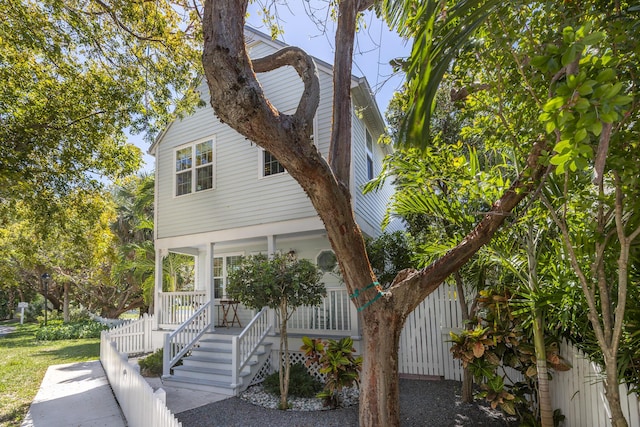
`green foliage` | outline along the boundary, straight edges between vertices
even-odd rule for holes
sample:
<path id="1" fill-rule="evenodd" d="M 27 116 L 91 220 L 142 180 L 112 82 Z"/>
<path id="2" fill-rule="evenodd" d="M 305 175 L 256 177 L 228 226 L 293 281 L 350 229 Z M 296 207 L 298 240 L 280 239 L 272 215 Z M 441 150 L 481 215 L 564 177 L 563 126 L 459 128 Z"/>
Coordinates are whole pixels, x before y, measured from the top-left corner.
<path id="1" fill-rule="evenodd" d="M 296 397 L 300 397 L 307 398 L 315 396 L 322 388 L 322 384 L 311 375 L 303 364 L 299 363 L 291 364 L 290 377 L 289 395 Z M 280 393 L 280 377 L 278 371 L 266 377 L 263 383 L 263 385 L 266 391 L 272 394 L 279 395 Z"/>
<path id="2" fill-rule="evenodd" d="M 295 308 L 305 305 L 310 306 L 318 305 L 326 295 L 324 284 L 320 281 L 323 274 L 311 261 L 303 259 L 299 260 L 290 254 L 277 254 L 270 258 L 264 255 L 260 255 L 244 258 L 241 262 L 229 275 L 229 283 L 227 287 L 227 292 L 230 297 L 238 300 L 248 307 L 259 310 L 265 307 L 275 309 L 280 319 L 280 354 L 279 371 L 281 400 L 280 405 L 281 409 L 286 409 L 289 384 L 290 364 L 288 346 L 287 321 L 293 315 Z"/>
<path id="3" fill-rule="evenodd" d="M 0 137 L 5 143 L 0 161 L 0 198 L 10 201 L 22 199 L 44 214 L 53 209 L 49 202 L 53 195 L 66 194 L 77 187 L 94 188 L 100 184 L 94 177 L 100 175 L 113 179 L 135 172 L 140 165 L 141 149 L 125 142 L 127 129 L 134 133 L 149 131 L 149 138 L 178 114 L 191 110 L 200 100 L 194 84 L 200 65 L 199 25 L 195 25 L 193 9 L 184 3 L 177 7 L 171 2 L 118 2 L 117 6 L 101 2 L 43 0 L 38 2 L 19 0 L 0 5 L 0 55 L 4 59 L 0 65 L 0 80 L 5 83 L 0 91 L 1 118 Z M 186 35 L 185 28 L 194 33 Z"/>
<path id="4" fill-rule="evenodd" d="M 141 369 L 141 373 L 146 376 L 158 376 L 162 375 L 163 369 L 163 350 L 164 349 L 160 348 L 153 353 L 145 357 L 138 360 L 138 364 Z"/>
<path id="5" fill-rule="evenodd" d="M 458 334 L 450 333 L 453 344 L 451 350 L 453 357 L 460 360 L 464 367 L 468 367 L 481 387 L 478 397 L 485 398 L 493 408 L 500 408 L 509 414 L 514 415 L 518 412 L 521 418 L 528 412 L 534 413 L 530 404 L 535 398 L 536 361 L 534 347 L 529 334 L 523 329 L 522 319 L 515 316 L 511 306 L 512 295 L 507 291 L 499 292 L 495 289 L 481 291 L 478 298 L 479 314 L 478 318 L 474 319 L 475 327 L 465 329 Z M 547 343 L 547 362 L 549 366 L 558 371 L 568 370 L 570 366 L 559 354 L 557 341 L 550 339 Z M 526 382 L 510 385 L 506 384 L 499 368 L 510 367 L 522 373 Z"/>
<path id="6" fill-rule="evenodd" d="M 230 297 L 238 300 L 248 307 L 259 310 L 265 307 L 279 309 L 282 303 L 286 302 L 288 308 L 293 309 L 304 305 L 313 306 L 318 305 L 326 294 L 326 290 L 321 280 L 322 274 L 311 261 L 303 259 L 299 260 L 284 254 L 278 254 L 270 258 L 265 255 L 259 255 L 247 257 L 229 274 L 229 283 L 226 291 Z M 285 322 L 292 311 L 288 311 L 285 318 L 280 320 Z"/>
<path id="7" fill-rule="evenodd" d="M 384 233 L 374 239 L 366 238 L 367 253 L 372 268 L 379 282 L 384 287 L 389 286 L 399 271 L 408 268 L 415 268 L 413 243 L 409 235 L 406 233 L 398 231 L 393 233 Z"/>
<path id="8" fill-rule="evenodd" d="M 306 336 L 302 338 L 303 342 L 301 349 L 304 352 L 307 359 L 305 363 L 308 367 L 316 363 L 319 367 L 319 371 L 326 376 L 324 388 L 317 396 L 325 400 L 325 405 L 335 408 L 339 406 L 339 394 L 343 388 L 355 385 L 359 386 L 360 373 L 362 362 L 362 357 L 354 355 L 353 341 L 349 336 L 336 341 L 332 339 L 325 341 L 318 339 L 313 339 Z"/>
<path id="9" fill-rule="evenodd" d="M 496 0 L 480 1 L 465 1 L 448 3 L 432 0 L 417 2 L 411 0 L 389 1 L 380 2 L 380 10 L 391 27 L 408 37 L 413 35 L 413 43 L 411 55 L 405 66 L 410 96 L 406 115 L 400 127 L 399 140 L 404 146 L 413 146 L 424 150 L 431 140 L 430 131 L 437 90 L 459 49 L 468 44 L 471 37 L 477 29 L 501 2 Z M 460 25 L 461 20 L 466 25 Z"/>
<path id="10" fill-rule="evenodd" d="M 566 78 L 559 81 L 554 85 L 555 96 L 546 101 L 539 119 L 544 125 L 547 133 L 558 131 L 557 141 L 553 149 L 554 154 L 549 159 L 550 163 L 556 167 L 556 173 L 561 174 L 568 170 L 572 172 L 586 169 L 594 157 L 594 143 L 598 142 L 605 125 L 620 121 L 634 98 L 624 94 L 625 83 L 620 79 L 615 69 L 617 61 L 614 54 L 599 44 L 606 37 L 603 32 L 592 32 L 592 24 L 588 23 L 575 30 L 571 27 L 564 27 L 563 32 L 563 42 L 560 46 L 548 44 L 545 54 L 532 59 L 532 64 L 550 75 L 561 73 L 561 69 L 577 61 L 577 73 L 571 74 L 567 73 Z"/>
<path id="11" fill-rule="evenodd" d="M 99 338 L 102 331 L 108 329 L 108 327 L 97 322 L 93 321 L 83 321 L 71 323 L 64 323 L 60 320 L 53 320 L 48 322 L 47 326 L 41 326 L 35 333 L 35 339 L 42 341 L 50 341 L 85 338 Z"/>

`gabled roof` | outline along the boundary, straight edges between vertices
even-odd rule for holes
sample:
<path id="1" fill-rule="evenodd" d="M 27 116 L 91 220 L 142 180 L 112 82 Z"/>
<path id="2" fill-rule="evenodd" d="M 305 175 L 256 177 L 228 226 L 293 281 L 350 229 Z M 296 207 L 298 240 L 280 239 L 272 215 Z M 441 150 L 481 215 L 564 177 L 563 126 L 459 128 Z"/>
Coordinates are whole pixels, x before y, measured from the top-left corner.
<path id="1" fill-rule="evenodd" d="M 384 120 L 372 92 L 370 85 L 365 77 L 357 77 L 352 74 L 352 85 L 351 83 L 353 105 L 360 108 L 360 112 L 371 131 L 380 134 L 384 131 Z M 245 26 L 245 39 L 248 47 L 261 43 L 269 45 L 278 50 L 289 46 L 283 42 L 278 40 L 274 40 L 268 35 L 248 26 Z M 322 60 L 312 56 L 319 70 L 323 71 L 331 75 L 333 72 L 333 66 Z M 170 128 L 173 122 L 171 122 L 156 138 L 148 150 L 148 154 L 154 155 L 157 145 Z"/>

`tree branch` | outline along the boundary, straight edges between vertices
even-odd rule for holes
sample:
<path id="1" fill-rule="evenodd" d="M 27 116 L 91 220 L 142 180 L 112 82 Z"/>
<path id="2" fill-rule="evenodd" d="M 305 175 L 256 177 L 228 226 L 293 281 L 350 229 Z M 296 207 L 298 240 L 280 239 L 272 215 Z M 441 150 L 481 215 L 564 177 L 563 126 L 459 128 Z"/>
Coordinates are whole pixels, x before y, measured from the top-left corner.
<path id="1" fill-rule="evenodd" d="M 538 158 L 547 145 L 543 139 L 535 143 L 527 160 L 527 166 L 507 191 L 493 205 L 491 209 L 469 234 L 456 246 L 441 258 L 421 270 L 403 270 L 394 280 L 390 289 L 393 296 L 403 301 L 399 303 L 411 312 L 423 299 L 435 289 L 451 274 L 463 265 L 484 245 L 490 240 L 508 215 L 517 205 L 521 201 L 533 191 L 546 170 L 545 166 L 538 163 Z"/>
<path id="2" fill-rule="evenodd" d="M 304 90 L 299 102 L 297 109 L 294 115 L 295 119 L 306 124 L 313 133 L 313 119 L 319 103 L 319 96 L 320 88 L 316 65 L 311 56 L 298 47 L 286 47 L 273 54 L 252 61 L 254 71 L 258 73 L 271 71 L 278 68 L 288 65 L 294 68 L 303 82 L 304 86 Z"/>
<path id="3" fill-rule="evenodd" d="M 351 89 L 353 53 L 357 18 L 359 12 L 368 8 L 373 4 L 373 0 L 343 0 L 339 2 L 337 31 L 335 37 L 336 50 L 334 60 L 333 99 L 333 123 L 329 154 L 329 163 L 337 179 L 345 189 L 349 189 L 349 184 L 351 160 L 351 124 L 352 120 Z"/>

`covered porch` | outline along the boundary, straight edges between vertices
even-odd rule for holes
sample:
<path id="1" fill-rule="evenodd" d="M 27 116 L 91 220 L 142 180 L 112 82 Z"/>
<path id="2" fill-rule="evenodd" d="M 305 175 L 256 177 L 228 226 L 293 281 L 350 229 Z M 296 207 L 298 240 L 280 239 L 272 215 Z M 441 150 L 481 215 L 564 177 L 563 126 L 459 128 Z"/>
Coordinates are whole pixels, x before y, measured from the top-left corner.
<path id="1" fill-rule="evenodd" d="M 209 302 L 207 313 L 212 330 L 246 326 L 257 315 L 255 311 L 229 300 L 226 290 L 229 274 L 244 256 L 260 254 L 291 253 L 300 258 L 310 259 L 324 271 L 322 280 L 327 290 L 327 295 L 319 306 L 298 308 L 288 323 L 288 331 L 292 334 L 323 336 L 360 336 L 357 311 L 349 299 L 348 293 L 335 270 L 335 259 L 324 230 L 303 230 L 310 225 L 287 223 L 268 227 L 271 231 L 281 231 L 277 234 L 264 234 L 266 227 L 259 227 L 254 230 L 237 230 L 233 232 L 219 232 L 156 240 L 156 270 L 154 300 L 154 312 L 159 330 L 171 331 L 177 329 L 197 311 Z M 192 278 L 186 281 L 189 285 L 181 289 L 167 287 L 165 267 L 170 253 L 185 255 L 192 258 Z M 277 334 L 280 330 L 275 312 L 270 312 L 271 323 L 275 326 L 272 333 Z"/>

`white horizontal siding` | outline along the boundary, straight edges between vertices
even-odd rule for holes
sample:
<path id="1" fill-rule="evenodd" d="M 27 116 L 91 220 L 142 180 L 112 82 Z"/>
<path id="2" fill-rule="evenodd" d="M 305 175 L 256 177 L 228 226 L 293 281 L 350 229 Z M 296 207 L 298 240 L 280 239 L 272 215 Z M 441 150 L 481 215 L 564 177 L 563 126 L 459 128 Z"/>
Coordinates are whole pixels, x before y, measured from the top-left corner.
<path id="1" fill-rule="evenodd" d="M 188 117 L 174 122 L 165 134 L 156 151 L 156 164 L 158 180 L 157 230 L 159 238 L 178 236 L 316 216 L 315 211 L 307 197 L 297 183 L 287 174 L 260 178 L 261 157 L 259 148 L 216 118 L 211 107 L 207 105 Z M 215 137 L 215 190 L 175 197 L 174 178 L 174 154 L 176 147 L 206 137 Z M 301 80 L 290 66 L 260 74 L 258 78 L 268 98 L 281 112 L 293 112 L 297 106 L 303 89 Z M 270 46 L 258 45 L 252 51 L 257 57 L 272 52 Z M 321 72 L 323 87 L 330 77 Z M 330 116 L 318 117 L 318 123 L 330 120 Z M 325 111 L 331 88 L 328 96 L 322 96 Z M 201 90 L 206 95 L 207 89 L 203 83 Z M 326 124 L 318 127 L 324 129 Z"/>
<path id="2" fill-rule="evenodd" d="M 366 144 L 365 137 L 366 127 L 362 120 L 355 114 L 353 116 L 352 136 L 353 140 L 352 157 L 354 187 L 354 206 L 356 217 L 363 231 L 368 234 L 374 237 L 380 234 L 380 225 L 384 215 L 388 201 L 392 194 L 392 186 L 386 185 L 378 191 L 364 195 L 362 192 L 363 186 L 368 182 L 366 160 Z M 378 134 L 371 132 L 374 143 L 373 148 L 373 167 L 374 177 L 378 175 L 381 171 L 384 154 L 381 146 L 376 143 L 379 136 Z"/>
<path id="3" fill-rule="evenodd" d="M 200 89 L 208 104 L 191 115 L 173 123 L 156 148 L 156 165 L 158 181 L 157 228 L 157 238 L 174 237 L 290 220 L 315 217 L 316 213 L 307 197 L 296 182 L 287 174 L 260 178 L 261 158 L 259 154 L 261 149 L 227 126 L 220 123 L 209 104 L 208 87 L 203 83 Z M 215 137 L 215 189 L 175 198 L 175 187 L 174 154 L 177 147 L 207 137 Z M 366 170 L 364 150 L 364 124 L 354 115 L 353 147 L 355 207 L 357 220 L 367 234 L 377 235 L 390 191 L 362 196 L 361 187 L 366 181 Z M 284 67 L 268 73 L 259 73 L 258 78 L 268 98 L 276 108 L 285 113 L 290 113 L 296 110 L 304 86 L 293 68 Z M 319 72 L 321 95 L 315 123 L 315 140 L 321 153 L 326 156 L 329 149 L 332 118 L 332 75 L 319 66 Z M 261 57 L 273 52 L 273 47 L 259 42 L 251 50 L 252 57 Z M 375 173 L 379 172 L 383 155 L 380 148 L 376 146 L 375 161 Z"/>

